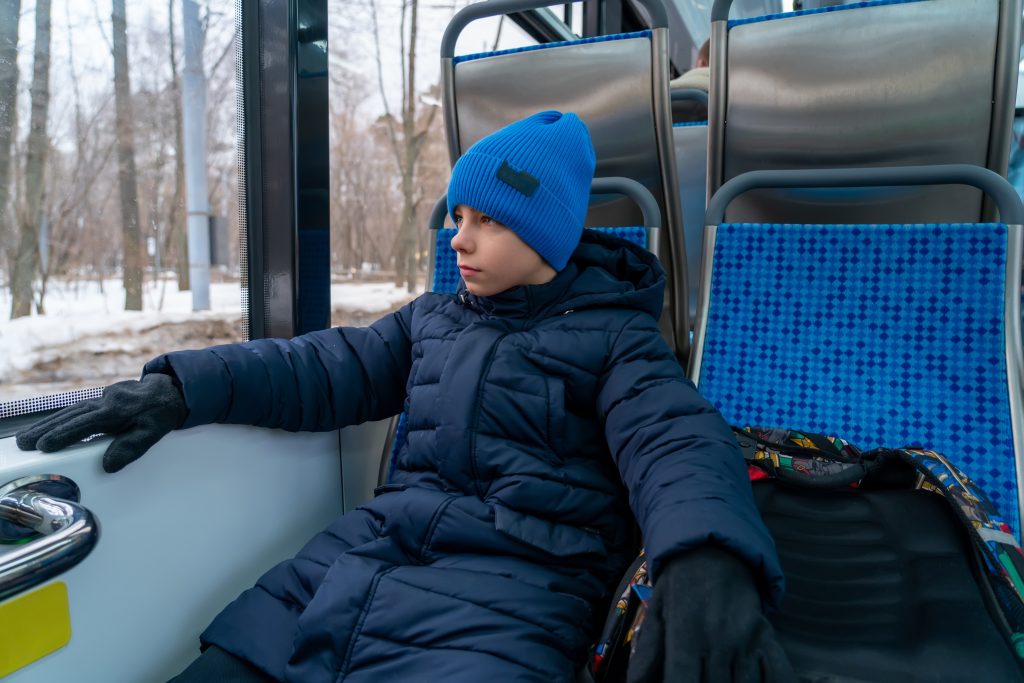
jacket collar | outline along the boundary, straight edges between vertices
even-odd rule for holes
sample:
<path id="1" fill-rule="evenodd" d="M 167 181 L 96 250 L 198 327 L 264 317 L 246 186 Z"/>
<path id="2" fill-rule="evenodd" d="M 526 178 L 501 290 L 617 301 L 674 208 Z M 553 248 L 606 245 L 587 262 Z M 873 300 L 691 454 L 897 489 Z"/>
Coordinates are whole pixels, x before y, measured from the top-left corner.
<path id="1" fill-rule="evenodd" d="M 665 285 L 665 274 L 660 264 L 652 254 L 630 242 L 592 230 L 584 230 L 580 242 L 567 266 L 548 283 L 515 287 L 490 297 L 479 297 L 471 294 L 460 279 L 457 295 L 462 304 L 485 315 L 523 320 L 560 315 L 569 311 L 600 306 L 643 310 L 656 319 L 661 315 Z"/>
<path id="2" fill-rule="evenodd" d="M 543 284 L 518 286 L 488 297 L 477 296 L 467 290 L 464 281 L 460 280 L 457 293 L 459 300 L 465 305 L 487 315 L 516 319 L 530 319 L 544 316 L 565 297 L 578 275 L 578 267 L 571 262 L 550 281 Z"/>

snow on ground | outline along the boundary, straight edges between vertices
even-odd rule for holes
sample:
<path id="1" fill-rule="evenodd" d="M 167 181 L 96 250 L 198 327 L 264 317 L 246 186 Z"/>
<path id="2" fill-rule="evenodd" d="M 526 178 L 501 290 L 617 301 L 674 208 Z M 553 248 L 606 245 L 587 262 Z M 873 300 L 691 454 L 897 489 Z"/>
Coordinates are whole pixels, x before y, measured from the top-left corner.
<path id="1" fill-rule="evenodd" d="M 68 349 L 85 350 L 97 354 L 124 353 L 128 355 L 137 350 L 137 339 L 140 334 L 164 326 L 190 322 L 213 321 L 241 321 L 241 294 L 238 282 L 212 283 L 210 287 L 211 311 L 192 312 L 191 291 L 179 291 L 173 279 L 145 283 L 142 312 L 124 311 L 124 292 L 120 278 L 102 281 L 49 282 L 44 303 L 46 313 L 12 320 L 0 319 L 0 403 L 11 398 L 6 385 L 27 370 L 50 361 Z M 339 311 L 371 313 L 390 310 L 415 296 L 388 282 L 350 282 L 331 285 L 332 308 L 337 319 Z M 0 289 L 0 314 L 6 318 L 11 306 L 9 289 Z"/>

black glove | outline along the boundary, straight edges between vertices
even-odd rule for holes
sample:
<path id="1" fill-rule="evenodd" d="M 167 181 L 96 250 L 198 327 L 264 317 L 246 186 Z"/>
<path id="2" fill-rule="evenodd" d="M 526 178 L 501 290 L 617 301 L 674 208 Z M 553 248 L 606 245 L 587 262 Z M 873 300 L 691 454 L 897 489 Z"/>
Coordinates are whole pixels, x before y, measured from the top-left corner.
<path id="1" fill-rule="evenodd" d="M 791 665 L 776 639 L 772 627 L 762 613 L 760 600 L 751 572 L 744 563 L 730 553 L 711 545 L 669 559 L 662 568 L 655 584 L 628 671 L 628 683 L 743 682 L 796 681 Z"/>
<path id="2" fill-rule="evenodd" d="M 188 413 L 183 395 L 170 376 L 163 374 L 148 374 L 140 381 L 123 381 L 107 387 L 100 398 L 90 399 L 68 407 L 40 421 L 16 435 L 17 446 L 23 450 L 57 451 L 90 436 L 101 433 L 116 435 L 103 456 L 103 469 L 110 473 L 118 471 L 141 456 L 162 437 L 182 425 Z"/>

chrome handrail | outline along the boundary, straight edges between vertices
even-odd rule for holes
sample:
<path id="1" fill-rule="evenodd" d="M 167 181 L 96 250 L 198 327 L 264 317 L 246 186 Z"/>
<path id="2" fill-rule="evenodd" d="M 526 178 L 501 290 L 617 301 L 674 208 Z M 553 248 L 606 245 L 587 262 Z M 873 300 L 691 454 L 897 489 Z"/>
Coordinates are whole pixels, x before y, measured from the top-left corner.
<path id="1" fill-rule="evenodd" d="M 43 475 L 14 481 L 0 489 L 0 521 L 27 528 L 42 535 L 6 552 L 0 551 L 0 601 L 43 583 L 74 566 L 91 552 L 99 539 L 99 525 L 89 510 L 77 503 L 77 487 L 73 483 L 75 500 L 57 497 L 47 492 L 45 484 L 60 480 L 71 481 L 55 475 Z"/>

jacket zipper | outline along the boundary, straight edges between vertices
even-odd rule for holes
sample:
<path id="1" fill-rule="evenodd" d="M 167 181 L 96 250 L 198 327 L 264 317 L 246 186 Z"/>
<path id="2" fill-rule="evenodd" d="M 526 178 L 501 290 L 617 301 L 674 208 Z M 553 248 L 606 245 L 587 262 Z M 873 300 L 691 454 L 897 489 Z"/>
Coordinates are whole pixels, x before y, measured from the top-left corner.
<path id="1" fill-rule="evenodd" d="M 476 461 L 476 455 L 478 424 L 481 407 L 483 389 L 499 344 L 510 332 L 503 332 L 496 339 L 491 348 L 478 385 L 472 424 L 472 431 L 469 456 L 469 463 L 475 491 L 478 498 L 482 499 L 482 491 L 480 483 L 480 478 Z"/>

